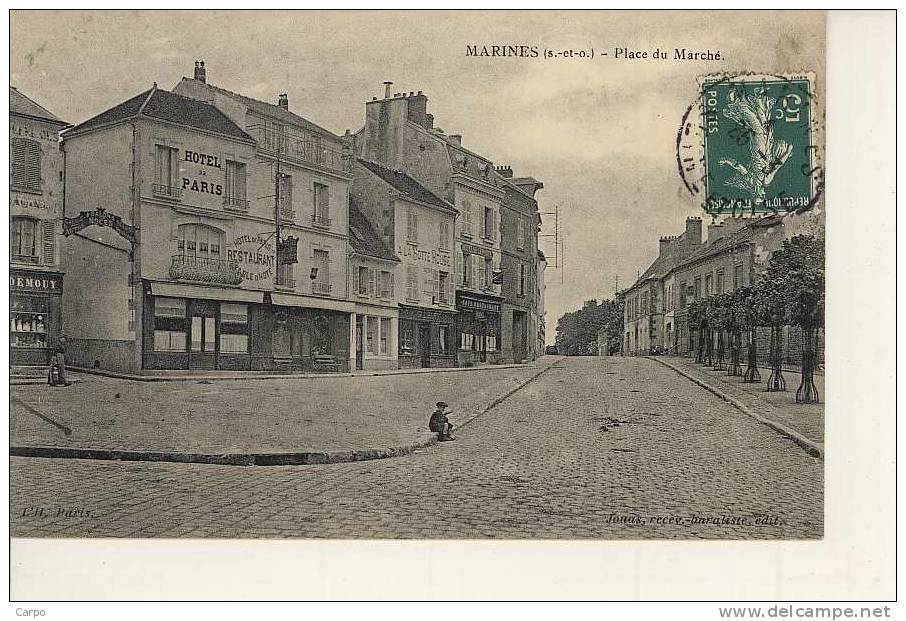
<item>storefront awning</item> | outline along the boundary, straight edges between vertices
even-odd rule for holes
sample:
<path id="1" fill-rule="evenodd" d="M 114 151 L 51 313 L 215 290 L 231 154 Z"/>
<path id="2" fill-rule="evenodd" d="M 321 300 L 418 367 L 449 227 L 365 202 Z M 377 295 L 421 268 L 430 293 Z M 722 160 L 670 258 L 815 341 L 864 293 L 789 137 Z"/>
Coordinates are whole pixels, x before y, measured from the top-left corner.
<path id="1" fill-rule="evenodd" d="M 260 291 L 203 286 L 197 286 L 181 284 L 151 282 L 151 293 L 156 296 L 215 300 L 233 302 L 263 303 L 264 292 Z"/>
<path id="2" fill-rule="evenodd" d="M 355 307 L 353 302 L 310 296 L 302 296 L 273 292 L 271 296 L 273 304 L 279 306 L 284 306 L 321 309 L 326 310 L 333 310 L 346 313 L 353 313 Z"/>

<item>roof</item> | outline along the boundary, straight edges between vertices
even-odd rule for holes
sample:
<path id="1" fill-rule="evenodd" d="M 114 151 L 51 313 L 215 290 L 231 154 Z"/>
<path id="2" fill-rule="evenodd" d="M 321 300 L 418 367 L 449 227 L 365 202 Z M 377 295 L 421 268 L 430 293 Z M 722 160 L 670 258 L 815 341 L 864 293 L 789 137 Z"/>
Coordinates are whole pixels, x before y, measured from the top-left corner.
<path id="1" fill-rule="evenodd" d="M 384 242 L 374 229 L 370 222 L 364 215 L 358 205 L 358 200 L 350 194 L 349 201 L 349 240 L 354 252 L 361 255 L 394 261 L 401 261 Z"/>
<path id="2" fill-rule="evenodd" d="M 340 140 L 340 136 L 308 120 L 303 117 L 277 105 L 243 95 L 193 78 L 183 77 L 183 81 L 193 82 L 199 84 L 205 88 L 215 91 L 240 101 L 250 109 L 264 115 L 276 118 L 282 122 L 296 125 L 335 140 Z"/>
<path id="3" fill-rule="evenodd" d="M 414 200 L 441 208 L 452 213 L 458 213 L 455 209 L 442 199 L 404 172 L 389 169 L 379 164 L 367 160 L 359 159 L 360 164 L 404 195 Z"/>
<path id="4" fill-rule="evenodd" d="M 63 125 L 67 124 L 45 108 L 22 93 L 10 85 L 9 90 L 9 95 L 10 113 L 25 116 L 31 117 Z"/>
<path id="5" fill-rule="evenodd" d="M 194 99 L 182 96 L 159 88 L 156 85 L 150 89 L 123 102 L 68 130 L 67 134 L 93 129 L 110 124 L 143 117 L 162 120 L 217 133 L 248 141 L 253 140 L 250 136 L 213 105 Z"/>

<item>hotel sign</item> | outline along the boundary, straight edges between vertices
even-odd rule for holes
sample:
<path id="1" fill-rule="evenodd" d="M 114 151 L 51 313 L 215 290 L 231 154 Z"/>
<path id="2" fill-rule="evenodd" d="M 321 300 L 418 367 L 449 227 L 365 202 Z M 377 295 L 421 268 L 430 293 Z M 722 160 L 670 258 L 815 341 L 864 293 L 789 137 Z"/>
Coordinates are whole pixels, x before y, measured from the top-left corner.
<path id="1" fill-rule="evenodd" d="M 273 277 L 275 265 L 275 252 L 272 237 L 265 235 L 255 234 L 257 235 L 242 235 L 235 238 L 231 246 L 227 247 L 226 252 L 227 260 L 238 264 L 240 275 L 244 281 L 251 281 L 255 282 L 265 280 Z"/>

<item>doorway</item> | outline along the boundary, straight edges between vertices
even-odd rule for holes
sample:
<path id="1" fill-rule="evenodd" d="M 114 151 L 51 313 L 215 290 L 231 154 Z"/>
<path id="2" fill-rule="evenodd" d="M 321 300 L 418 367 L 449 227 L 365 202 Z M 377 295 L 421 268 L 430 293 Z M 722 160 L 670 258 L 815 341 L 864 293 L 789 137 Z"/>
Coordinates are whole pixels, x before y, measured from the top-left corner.
<path id="1" fill-rule="evenodd" d="M 525 362 L 527 358 L 527 316 L 525 312 L 519 311 L 513 311 L 513 341 L 514 363 L 520 363 Z"/>
<path id="2" fill-rule="evenodd" d="M 419 354 L 422 368 L 429 368 L 431 365 L 431 329 L 430 324 L 420 323 L 418 329 L 418 342 Z"/>
<path id="3" fill-rule="evenodd" d="M 219 306 L 216 302 L 204 300 L 192 300 L 190 311 L 191 322 L 190 329 L 190 345 L 188 367 L 192 369 L 217 369 L 218 318 Z"/>
<path id="4" fill-rule="evenodd" d="M 364 370 L 364 317 L 357 314 L 355 326 L 356 333 L 355 344 L 355 362 L 357 370 Z"/>

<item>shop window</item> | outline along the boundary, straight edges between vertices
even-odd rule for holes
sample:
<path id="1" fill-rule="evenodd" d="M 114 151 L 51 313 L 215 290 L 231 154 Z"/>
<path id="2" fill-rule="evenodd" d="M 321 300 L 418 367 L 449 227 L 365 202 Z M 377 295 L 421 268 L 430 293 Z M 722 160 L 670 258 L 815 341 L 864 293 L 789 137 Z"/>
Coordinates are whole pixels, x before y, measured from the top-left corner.
<path id="1" fill-rule="evenodd" d="M 496 351 L 497 347 L 497 337 L 494 335 L 486 335 L 486 341 L 487 351 Z"/>
<path id="2" fill-rule="evenodd" d="M 229 353 L 244 354 L 248 353 L 248 308 L 247 304 L 221 303 L 220 308 L 220 353 Z"/>
<path id="3" fill-rule="evenodd" d="M 389 318 L 380 318 L 380 355 L 389 355 L 389 344 L 391 336 L 391 322 Z"/>
<path id="4" fill-rule="evenodd" d="M 399 349 L 401 355 L 412 355 L 415 351 L 415 323 L 411 321 L 400 321 L 400 336 Z"/>
<path id="5" fill-rule="evenodd" d="M 367 351 L 372 354 L 376 353 L 375 347 L 377 335 L 376 334 L 378 326 L 377 319 L 376 317 L 368 316 L 366 319 L 366 333 Z"/>
<path id="6" fill-rule="evenodd" d="M 313 213 L 312 220 L 313 224 L 324 227 L 330 226 L 331 222 L 330 217 L 329 190 L 327 185 L 315 182 L 313 186 Z"/>
<path id="7" fill-rule="evenodd" d="M 46 349 L 48 342 L 48 310 L 46 301 L 39 298 L 27 296 L 13 296 L 11 300 L 10 327 L 11 333 L 10 345 L 15 348 L 32 349 Z"/>
<path id="8" fill-rule="evenodd" d="M 159 297 L 154 299 L 154 350 L 161 352 L 185 352 L 187 348 L 186 319 L 186 300 L 177 298 L 163 298 Z"/>
<path id="9" fill-rule="evenodd" d="M 449 343 L 449 326 L 443 325 L 438 325 L 438 351 L 439 355 L 448 355 Z"/>
<path id="10" fill-rule="evenodd" d="M 11 254 L 12 260 L 19 262 L 37 263 L 39 260 L 38 251 L 38 221 L 32 218 L 18 217 L 13 217 L 10 224 L 11 246 Z"/>
<path id="11" fill-rule="evenodd" d="M 42 155 L 40 143 L 33 140 L 22 138 L 12 138 L 11 143 L 10 184 L 14 189 L 40 193 L 42 189 L 41 178 L 41 161 Z"/>
<path id="12" fill-rule="evenodd" d="M 311 352 L 311 356 L 322 355 L 332 355 L 333 351 L 333 333 L 330 321 L 326 315 L 318 315 L 314 321 L 314 329 L 312 334 L 313 342 Z"/>

